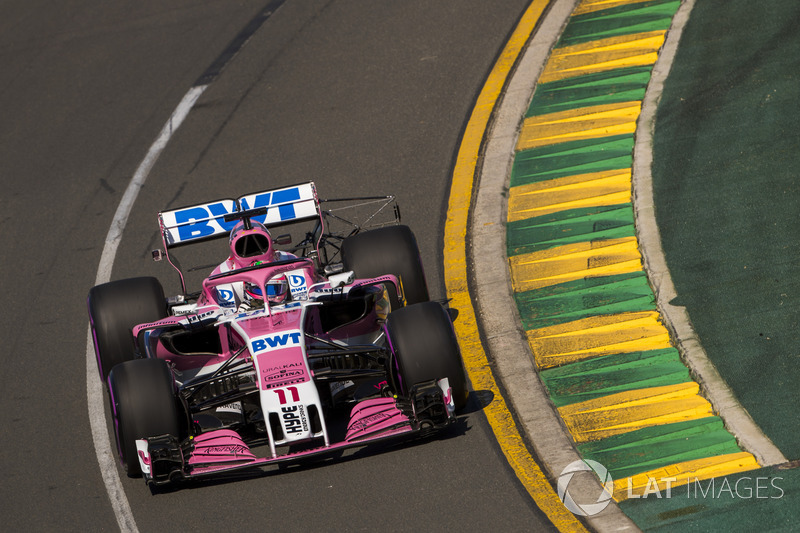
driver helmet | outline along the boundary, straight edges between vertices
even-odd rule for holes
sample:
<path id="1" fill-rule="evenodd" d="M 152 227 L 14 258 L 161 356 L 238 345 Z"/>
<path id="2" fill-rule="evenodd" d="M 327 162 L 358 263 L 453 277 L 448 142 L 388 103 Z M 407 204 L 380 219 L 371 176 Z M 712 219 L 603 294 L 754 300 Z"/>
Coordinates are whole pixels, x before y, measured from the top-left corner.
<path id="1" fill-rule="evenodd" d="M 278 304 L 282 303 L 286 300 L 289 293 L 289 288 L 286 276 L 282 276 L 274 278 L 268 281 L 267 286 L 267 298 L 270 303 L 274 304 Z M 256 285 L 249 283 L 245 283 L 245 298 L 251 301 L 263 301 L 261 288 Z"/>
<path id="2" fill-rule="evenodd" d="M 275 254 L 272 245 L 272 241 L 270 233 L 264 225 L 251 220 L 248 229 L 243 221 L 236 224 L 230 234 L 229 242 L 231 253 L 231 257 L 237 268 L 247 267 L 259 262 L 273 262 Z"/>

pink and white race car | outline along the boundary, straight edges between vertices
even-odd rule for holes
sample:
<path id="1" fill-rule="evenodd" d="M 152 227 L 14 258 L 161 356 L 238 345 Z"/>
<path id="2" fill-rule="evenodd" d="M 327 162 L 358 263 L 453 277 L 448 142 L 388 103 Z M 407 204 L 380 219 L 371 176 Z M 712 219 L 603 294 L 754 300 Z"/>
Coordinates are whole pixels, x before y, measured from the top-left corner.
<path id="1" fill-rule="evenodd" d="M 125 279 L 92 287 L 87 300 L 100 376 L 107 383 L 120 461 L 130 477 L 142 474 L 148 483 L 161 484 L 307 458 L 398 436 L 422 435 L 452 423 L 468 397 L 466 380 L 450 316 L 442 304 L 430 301 L 415 237 L 408 227 L 399 224 L 399 213 L 393 196 L 320 201 L 313 182 L 163 212 L 158 215 L 164 248 L 153 252 L 154 260 L 166 258 L 179 274 L 182 294 L 166 299 L 161 283 L 154 277 Z M 314 226 L 291 248 L 292 234 L 281 235 L 267 244 L 288 247 L 272 260 L 220 270 L 202 279 L 200 291 L 189 293 L 185 274 L 175 258 L 174 248 L 229 237 L 236 228 L 274 228 L 312 221 Z M 350 215 L 367 207 L 370 214 L 356 223 Z M 345 231 L 333 232 L 335 225 L 345 226 Z"/>

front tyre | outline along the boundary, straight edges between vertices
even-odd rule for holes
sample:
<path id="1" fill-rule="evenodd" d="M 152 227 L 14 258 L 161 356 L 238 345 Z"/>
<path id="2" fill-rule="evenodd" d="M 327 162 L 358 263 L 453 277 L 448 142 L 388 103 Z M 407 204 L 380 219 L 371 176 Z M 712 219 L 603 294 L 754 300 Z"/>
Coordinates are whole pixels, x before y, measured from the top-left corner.
<path id="1" fill-rule="evenodd" d="M 407 394 L 413 386 L 422 382 L 448 377 L 456 410 L 462 409 L 467 403 L 468 392 L 465 374 L 455 333 L 448 312 L 437 302 L 423 302 L 394 311 L 387 318 L 386 329 L 394 356 L 399 384 L 402 393 Z"/>
<path id="2" fill-rule="evenodd" d="M 140 475 L 141 471 L 135 442 L 137 439 L 168 434 L 180 437 L 180 420 L 173 376 L 166 362 L 159 359 L 136 359 L 116 365 L 110 373 L 108 378 L 110 399 L 120 461 L 128 476 L 134 477 Z"/>
<path id="3" fill-rule="evenodd" d="M 357 234 L 344 240 L 341 250 L 344 271 L 354 271 L 356 278 L 372 278 L 390 274 L 397 276 L 401 281 L 407 305 L 429 301 L 429 294 L 416 239 L 409 227 L 401 225 L 380 228 Z M 394 290 L 390 288 L 389 294 L 393 310 L 402 306 Z"/>
<path id="4" fill-rule="evenodd" d="M 163 289 L 159 281 L 151 276 L 114 281 L 96 286 L 89 291 L 88 300 L 88 308 L 94 340 L 98 366 L 101 378 L 105 382 L 111 369 L 116 365 L 134 358 L 135 346 L 131 331 L 133 327 L 139 324 L 157 321 L 167 316 L 167 307 Z"/>

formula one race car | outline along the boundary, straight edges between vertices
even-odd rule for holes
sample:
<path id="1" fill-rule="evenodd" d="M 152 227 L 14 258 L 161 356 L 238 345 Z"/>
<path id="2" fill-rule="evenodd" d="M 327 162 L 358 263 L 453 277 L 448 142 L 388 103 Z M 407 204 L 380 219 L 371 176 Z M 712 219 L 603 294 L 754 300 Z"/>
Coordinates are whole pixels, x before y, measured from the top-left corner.
<path id="1" fill-rule="evenodd" d="M 152 252 L 155 260 L 166 258 L 179 274 L 182 294 L 167 299 L 156 277 L 125 279 L 92 287 L 87 300 L 99 371 L 107 385 L 120 460 L 129 476 L 143 475 L 147 483 L 160 484 L 307 458 L 398 436 L 423 435 L 452 423 L 467 400 L 466 380 L 450 316 L 442 304 L 430 300 L 415 238 L 409 228 L 399 224 L 399 212 L 392 196 L 319 201 L 313 182 L 162 212 L 158 217 L 165 249 Z M 202 280 L 200 291 L 189 293 L 185 274 L 175 258 L 174 248 L 216 240 L 228 236 L 231 257 Z M 292 234 L 272 238 L 267 229 L 313 221 L 298 244 L 291 247 Z M 371 209 L 362 222 L 353 222 L 350 213 Z M 337 232 L 330 229 L 338 223 L 347 229 Z"/>

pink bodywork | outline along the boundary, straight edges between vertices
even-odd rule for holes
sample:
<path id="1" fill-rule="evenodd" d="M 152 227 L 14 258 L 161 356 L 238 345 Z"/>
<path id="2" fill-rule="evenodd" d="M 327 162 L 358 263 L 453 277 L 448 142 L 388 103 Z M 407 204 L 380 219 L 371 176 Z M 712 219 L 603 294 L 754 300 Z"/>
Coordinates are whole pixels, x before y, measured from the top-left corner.
<path id="1" fill-rule="evenodd" d="M 266 285 L 270 279 L 282 276 L 289 272 L 302 270 L 309 286 L 321 291 L 331 290 L 328 281 L 316 275 L 311 260 L 304 259 L 292 264 L 272 267 L 268 265 L 254 270 L 234 271 L 229 275 L 215 279 L 208 278 L 203 283 L 203 289 L 198 300 L 196 312 L 185 315 L 167 317 L 156 322 L 137 325 L 132 330 L 134 338 L 138 338 L 140 332 L 150 329 L 163 328 L 171 325 L 178 326 L 186 326 L 194 322 L 213 317 L 219 321 L 236 322 L 250 339 L 270 333 L 279 333 L 287 330 L 304 329 L 305 325 L 301 323 L 303 315 L 299 307 L 289 307 L 293 304 L 275 306 L 266 301 L 264 309 L 240 313 L 233 313 L 223 316 L 225 310 L 218 305 L 214 298 L 215 286 L 237 283 L 250 283 L 259 287 L 266 295 Z M 222 363 L 239 348 L 244 345 L 245 339 L 239 339 L 237 344 L 231 345 L 229 339 L 220 327 L 220 341 L 222 348 L 222 353 L 218 355 L 206 354 L 193 354 L 189 356 L 183 356 L 172 353 L 159 343 L 156 347 L 156 357 L 167 360 L 179 372 L 211 366 Z M 383 283 L 397 287 L 398 296 L 402 298 L 399 280 L 394 275 L 386 275 L 378 278 L 354 280 L 350 288 Z M 363 324 L 347 330 L 347 335 L 361 335 L 369 332 Z M 320 334 L 319 330 L 310 333 Z"/>
<path id="2" fill-rule="evenodd" d="M 224 429 L 208 432 L 194 438 L 194 449 L 187 463 L 190 468 L 185 477 L 195 477 L 227 471 L 248 468 L 299 459 L 361 445 L 367 441 L 371 441 L 398 436 L 413 431 L 409 419 L 399 411 L 393 398 L 377 398 L 362 401 L 353 408 L 346 438 L 341 442 L 297 452 L 290 452 L 276 457 L 264 458 L 256 458 L 249 448 L 236 432 Z"/>
<path id="3" fill-rule="evenodd" d="M 263 309 L 239 313 L 224 310 L 214 302 L 215 285 L 246 282 L 258 285 L 266 295 L 266 284 L 271 278 L 302 269 L 312 285 L 321 291 L 332 291 L 326 280 L 316 281 L 312 261 L 305 260 L 295 263 L 234 272 L 226 276 L 205 280 L 196 312 L 188 315 L 169 317 L 154 323 L 139 325 L 132 330 L 136 337 L 141 331 L 173 325 L 189 326 L 206 320 L 210 326 L 218 328 L 223 353 L 184 356 L 172 353 L 159 343 L 155 355 L 170 362 L 178 372 L 221 364 L 240 348 L 247 346 L 241 357 L 252 361 L 258 375 L 256 379 L 265 415 L 269 410 L 264 398 L 273 394 L 281 403 L 303 403 L 304 399 L 299 397 L 298 388 L 314 380 L 306 361 L 304 333 L 308 314 L 315 312 L 313 300 L 307 304 L 294 302 L 278 306 L 266 302 Z M 398 408 L 395 399 L 382 397 L 362 400 L 352 410 L 345 439 L 335 443 L 320 440 L 320 446 L 300 451 L 277 454 L 273 442 L 271 457 L 257 458 L 237 432 L 227 429 L 212 430 L 192 438 L 193 450 L 187 459 L 185 477 L 193 477 L 286 461 L 329 452 L 415 431 L 409 419 Z M 383 276 L 379 278 L 353 281 L 350 287 L 384 283 L 400 286 L 396 276 Z M 318 439 L 319 432 L 304 440 Z M 310 331 L 324 337 L 324 332 Z"/>

